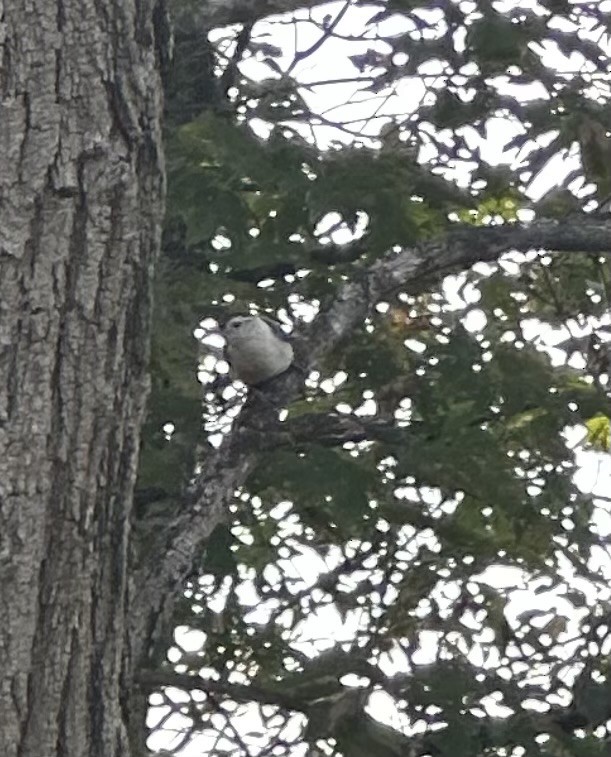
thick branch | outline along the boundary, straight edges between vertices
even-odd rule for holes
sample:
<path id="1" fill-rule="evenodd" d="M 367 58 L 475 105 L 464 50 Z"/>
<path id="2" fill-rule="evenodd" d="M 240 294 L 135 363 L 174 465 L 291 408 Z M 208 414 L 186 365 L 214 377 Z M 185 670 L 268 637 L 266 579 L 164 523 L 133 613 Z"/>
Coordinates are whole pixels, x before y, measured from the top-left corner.
<path id="1" fill-rule="evenodd" d="M 365 316 L 375 303 L 399 290 L 408 288 L 412 292 L 423 291 L 423 283 L 469 267 L 477 262 L 494 262 L 504 253 L 515 250 L 524 252 L 535 249 L 557 252 L 587 252 L 607 255 L 611 253 L 611 217 L 602 218 L 583 215 L 561 222 L 547 220 L 527 225 L 509 225 L 490 227 L 459 226 L 443 237 L 386 255 L 368 269 L 354 275 L 353 280 L 343 286 L 331 308 L 321 315 L 309 326 L 306 334 L 307 354 L 312 364 L 335 348 Z"/>
<path id="2" fill-rule="evenodd" d="M 254 683 L 248 685 L 212 680 L 193 675 L 179 674 L 169 670 L 142 673 L 138 678 L 138 683 L 149 690 L 175 686 L 187 692 L 198 690 L 208 694 L 225 696 L 239 703 L 256 703 L 260 705 L 276 705 L 280 710 L 302 712 L 308 716 L 309 723 L 305 738 L 337 738 L 345 753 L 366 757 L 373 754 L 388 757 L 419 753 L 441 754 L 440 745 L 445 743 L 444 733 L 429 731 L 417 736 L 406 737 L 396 730 L 381 724 L 363 711 L 373 687 L 377 683 L 384 689 L 409 700 L 411 693 L 411 676 L 403 673 L 387 677 L 359 656 L 333 650 L 322 654 L 322 661 L 313 660 L 311 664 L 318 675 L 311 676 L 308 685 L 294 687 L 291 674 L 286 680 L 273 684 L 269 682 L 262 685 Z M 570 734 L 579 728 L 593 728 L 606 721 L 611 713 L 611 707 L 605 707 L 593 717 L 578 711 L 572 704 L 567 707 L 555 707 L 544 713 L 529 712 L 528 717 L 533 729 L 538 733 Z M 508 718 L 489 718 L 477 721 L 477 730 L 489 745 L 504 747 L 511 742 L 511 735 L 519 729 L 525 713 L 518 711 Z M 365 688 L 345 688 L 338 680 L 349 671 L 370 677 L 371 685 Z M 431 725 L 445 723 L 445 714 L 422 715 Z M 474 716 L 464 714 L 466 730 L 473 730 Z M 605 700 L 605 683 L 599 684 L 601 697 Z"/>
<path id="3" fill-rule="evenodd" d="M 382 259 L 372 270 L 375 283 L 383 294 L 431 275 L 440 276 L 457 269 L 464 269 L 477 262 L 496 261 L 500 255 L 512 250 L 524 252 L 531 250 L 545 250 L 551 252 L 581 252 L 611 255 L 611 217 L 577 216 L 562 222 L 544 220 L 528 225 L 509 225 L 485 227 L 460 226 L 440 240 L 431 241 Z"/>
<path id="4" fill-rule="evenodd" d="M 376 302 L 407 286 L 414 291 L 426 281 L 469 266 L 478 261 L 494 261 L 502 254 L 512 250 L 540 249 L 550 251 L 611 254 L 611 218 L 581 216 L 564 222 L 544 221 L 525 226 L 511 225 L 485 228 L 461 227 L 442 238 L 385 256 L 368 269 L 357 269 L 352 280 L 343 286 L 330 308 L 297 333 L 297 352 L 300 365 L 310 369 L 337 347 L 364 318 Z M 138 658 L 157 641 L 161 641 L 170 626 L 172 607 L 188 576 L 201 558 L 203 545 L 214 529 L 227 518 L 234 492 L 243 485 L 256 464 L 261 450 L 269 447 L 264 441 L 269 430 L 265 419 L 270 416 L 269 403 L 289 403 L 302 393 L 303 377 L 301 372 L 293 371 L 273 382 L 267 390 L 269 399 L 255 395 L 244 410 L 236 427 L 218 451 L 210 451 L 195 485 L 189 493 L 179 511 L 150 548 L 150 557 L 136 576 L 136 594 L 133 621 L 139 629 L 131 636 L 140 640 L 141 648 L 134 651 Z"/>

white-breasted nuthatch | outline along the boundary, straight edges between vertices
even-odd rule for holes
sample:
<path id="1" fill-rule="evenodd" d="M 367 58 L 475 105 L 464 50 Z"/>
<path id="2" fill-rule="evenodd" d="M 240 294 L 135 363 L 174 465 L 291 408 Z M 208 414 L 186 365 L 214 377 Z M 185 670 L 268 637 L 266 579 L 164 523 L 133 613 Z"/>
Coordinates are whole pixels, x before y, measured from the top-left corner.
<path id="1" fill-rule="evenodd" d="M 225 355 L 233 376 L 248 385 L 255 386 L 279 375 L 288 369 L 293 361 L 294 354 L 288 336 L 277 322 L 261 316 L 251 315 L 247 316 L 235 316 L 228 321 L 223 331 L 226 341 Z"/>

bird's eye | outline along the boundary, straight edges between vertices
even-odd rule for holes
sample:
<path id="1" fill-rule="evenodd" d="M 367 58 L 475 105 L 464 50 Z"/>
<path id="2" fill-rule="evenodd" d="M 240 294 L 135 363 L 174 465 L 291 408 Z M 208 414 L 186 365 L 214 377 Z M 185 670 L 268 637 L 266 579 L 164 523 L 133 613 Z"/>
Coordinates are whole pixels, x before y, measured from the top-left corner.
<path id="1" fill-rule="evenodd" d="M 231 324 L 233 328 L 239 328 L 241 324 L 240 322 L 235 322 Z"/>

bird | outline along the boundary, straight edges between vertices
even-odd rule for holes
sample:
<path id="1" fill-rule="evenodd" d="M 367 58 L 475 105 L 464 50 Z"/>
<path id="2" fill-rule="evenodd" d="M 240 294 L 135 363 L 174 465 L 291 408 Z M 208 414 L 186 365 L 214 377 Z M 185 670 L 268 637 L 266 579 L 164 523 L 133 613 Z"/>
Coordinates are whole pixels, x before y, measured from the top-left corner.
<path id="1" fill-rule="evenodd" d="M 285 372 L 293 364 L 294 354 L 290 339 L 277 321 L 258 315 L 233 316 L 225 325 L 223 332 L 226 342 L 225 355 L 233 376 L 247 385 L 256 387 Z"/>

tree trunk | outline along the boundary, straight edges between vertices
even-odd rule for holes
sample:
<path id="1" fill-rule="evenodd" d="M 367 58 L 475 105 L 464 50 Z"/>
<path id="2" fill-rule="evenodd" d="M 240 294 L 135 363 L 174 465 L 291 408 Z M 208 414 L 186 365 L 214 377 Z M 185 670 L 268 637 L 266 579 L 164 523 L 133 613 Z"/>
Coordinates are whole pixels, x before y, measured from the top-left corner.
<path id="1" fill-rule="evenodd" d="M 126 653 L 127 563 L 131 500 L 138 453 L 140 427 L 147 393 L 146 368 L 150 327 L 152 265 L 159 242 L 163 195 L 163 172 L 160 142 L 161 95 L 152 9 L 145 0 L 35 0 L 0 0 L 0 754 L 10 757 L 110 757 L 130 754 L 124 696 L 131 673 Z"/>

